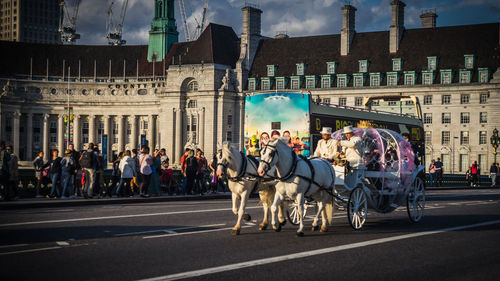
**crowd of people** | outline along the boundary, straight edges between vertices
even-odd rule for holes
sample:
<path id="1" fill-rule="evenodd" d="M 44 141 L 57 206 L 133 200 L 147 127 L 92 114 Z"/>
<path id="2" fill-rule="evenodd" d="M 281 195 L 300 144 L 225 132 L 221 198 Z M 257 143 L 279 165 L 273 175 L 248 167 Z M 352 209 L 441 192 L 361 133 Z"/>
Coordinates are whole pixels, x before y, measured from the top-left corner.
<path id="1" fill-rule="evenodd" d="M 143 145 L 140 150 L 134 149 L 121 152 L 112 162 L 111 180 L 105 182 L 104 171 L 107 167 L 106 159 L 96 144 L 88 143 L 85 150 L 76 151 L 71 143 L 61 155 L 58 149 L 51 150 L 51 154 L 46 162 L 43 152 L 39 152 L 33 163 L 36 181 L 35 188 L 35 197 L 40 198 L 50 198 L 73 199 L 80 197 L 86 198 L 119 197 L 129 197 L 138 196 L 142 197 L 159 196 L 163 193 L 170 195 L 180 195 L 214 193 L 218 191 L 225 191 L 225 185 L 216 176 L 217 160 L 215 156 L 208 162 L 204 155 L 202 150 L 187 148 L 181 160 L 181 171 L 184 178 L 182 184 L 178 184 L 174 176 L 174 172 L 169 166 L 169 159 L 165 149 L 155 149 L 151 154 L 149 146 Z M 2 142 L 0 146 L 0 181 L 0 186 L 3 186 L 2 193 L 0 199 L 13 200 L 17 199 L 19 195 L 18 185 L 19 181 L 18 169 L 18 157 L 14 154 L 12 146 L 7 146 Z"/>
<path id="2" fill-rule="evenodd" d="M 443 164 L 440 158 L 437 158 L 437 162 L 435 159 L 432 159 L 428 169 L 429 173 L 429 179 L 431 187 L 438 186 L 438 187 L 442 186 L 442 182 L 444 170 Z M 472 165 L 468 168 L 465 174 L 466 183 L 467 187 L 480 187 L 480 182 L 481 168 L 477 161 L 474 161 Z M 490 169 L 489 176 L 491 180 L 491 187 L 495 187 L 497 175 L 500 169 L 499 167 L 499 163 L 492 163 Z"/>

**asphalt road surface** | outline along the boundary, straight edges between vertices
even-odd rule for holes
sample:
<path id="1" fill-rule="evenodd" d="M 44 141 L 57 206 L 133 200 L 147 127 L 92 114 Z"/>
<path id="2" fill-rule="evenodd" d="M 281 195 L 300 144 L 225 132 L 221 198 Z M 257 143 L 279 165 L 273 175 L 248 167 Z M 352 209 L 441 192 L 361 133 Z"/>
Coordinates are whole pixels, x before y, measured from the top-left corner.
<path id="1" fill-rule="evenodd" d="M 240 236 L 233 236 L 230 231 L 237 218 L 231 213 L 229 200 L 171 202 L 28 209 L 0 211 L 0 260 L 2 280 L 176 280 L 180 279 L 195 280 L 500 280 L 500 190 L 483 189 L 479 190 L 453 190 L 428 192 L 425 215 L 420 223 L 410 224 L 404 206 L 389 214 L 370 212 L 363 230 L 355 231 L 349 226 L 345 211 L 336 211 L 333 224 L 326 233 L 310 231 L 311 220 L 307 217 L 305 237 L 295 236 L 296 227 L 287 223 L 280 232 L 257 230 L 263 212 L 257 200 L 251 200 L 248 210 L 253 219 L 244 225 Z"/>

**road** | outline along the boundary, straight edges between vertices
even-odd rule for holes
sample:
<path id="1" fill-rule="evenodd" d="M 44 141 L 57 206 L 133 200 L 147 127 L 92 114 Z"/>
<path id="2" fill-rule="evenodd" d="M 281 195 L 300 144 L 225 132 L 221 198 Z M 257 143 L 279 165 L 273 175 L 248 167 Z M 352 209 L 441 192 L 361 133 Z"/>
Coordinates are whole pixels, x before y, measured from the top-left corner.
<path id="1" fill-rule="evenodd" d="M 388 214 L 369 213 L 367 222 L 362 230 L 354 231 L 348 224 L 345 212 L 336 211 L 333 224 L 326 233 L 311 232 L 309 218 L 304 238 L 295 236 L 296 227 L 288 224 L 278 233 L 271 230 L 259 231 L 257 225 L 263 214 L 257 200 L 251 200 L 248 211 L 252 216 L 252 221 L 244 226 L 239 236 L 231 236 L 231 228 L 236 219 L 230 210 L 230 200 L 215 200 L 145 203 L 26 209 L 0 211 L 0 263 L 2 267 L 2 280 L 141 280 L 151 278 L 155 280 L 427 280 L 499 280 L 500 269 L 500 190 L 481 189 L 477 190 L 453 190 L 428 192 L 425 215 L 422 221 L 416 224 L 409 223 L 405 207 Z"/>

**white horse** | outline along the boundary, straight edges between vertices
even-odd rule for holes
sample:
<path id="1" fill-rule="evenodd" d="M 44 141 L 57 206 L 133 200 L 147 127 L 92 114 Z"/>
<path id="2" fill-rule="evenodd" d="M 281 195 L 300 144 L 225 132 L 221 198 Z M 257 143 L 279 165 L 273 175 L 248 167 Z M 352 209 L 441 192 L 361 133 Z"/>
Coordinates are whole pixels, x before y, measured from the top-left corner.
<path id="1" fill-rule="evenodd" d="M 313 221 L 313 231 L 317 229 L 317 224 L 320 213 L 322 217 L 321 232 L 327 232 L 327 221 L 331 225 L 333 214 L 333 197 L 331 194 L 335 181 L 335 171 L 329 162 L 324 159 L 316 158 L 308 160 L 298 157 L 283 139 L 278 138 L 270 141 L 261 152 L 261 161 L 258 170 L 259 175 L 265 174 L 272 166 L 276 166 L 279 182 L 276 186 L 276 192 L 271 209 L 272 213 L 272 225 L 274 230 L 280 231 L 282 227 L 276 224 L 276 207 L 287 197 L 296 201 L 300 220 L 299 227 L 297 231 L 297 236 L 303 236 L 303 213 L 305 196 L 310 197 L 318 203 L 318 211 Z"/>
<path id="2" fill-rule="evenodd" d="M 259 230 L 265 230 L 268 225 L 268 214 L 275 194 L 275 190 L 274 186 L 276 182 L 273 178 L 267 177 L 261 177 L 257 174 L 258 160 L 254 158 L 250 159 L 227 142 L 223 144 L 222 148 L 217 154 L 218 161 L 217 168 L 217 175 L 220 179 L 226 170 L 228 181 L 228 186 L 232 193 L 232 212 L 239 217 L 236 224 L 233 228 L 233 234 L 239 235 L 241 227 L 241 221 L 245 213 L 245 208 L 249 197 L 254 190 L 258 191 L 264 211 L 264 217 L 262 222 L 259 226 Z M 280 225 L 287 223 L 282 212 L 282 208 L 280 205 L 279 214 Z"/>

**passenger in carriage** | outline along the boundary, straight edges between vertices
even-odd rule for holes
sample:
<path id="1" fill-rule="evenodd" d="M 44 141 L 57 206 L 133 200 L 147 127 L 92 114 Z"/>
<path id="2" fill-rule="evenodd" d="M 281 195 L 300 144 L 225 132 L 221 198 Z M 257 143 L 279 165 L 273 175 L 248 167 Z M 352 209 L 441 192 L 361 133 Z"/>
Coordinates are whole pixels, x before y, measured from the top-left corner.
<path id="1" fill-rule="evenodd" d="M 283 138 L 284 136 L 287 140 L 287 145 L 291 148 L 293 148 L 293 146 L 290 133 L 287 129 L 286 131 L 283 132 Z"/>
<path id="2" fill-rule="evenodd" d="M 268 133 L 267 132 L 263 132 L 262 134 L 261 132 L 260 139 L 260 148 L 261 150 L 266 146 L 269 141 L 270 138 Z"/>
<path id="3" fill-rule="evenodd" d="M 345 126 L 342 132 L 346 139 L 341 141 L 336 145 L 342 146 L 345 151 L 346 159 L 349 163 L 351 167 L 356 168 L 362 164 L 362 141 L 360 137 L 355 136 L 351 126 Z"/>
<path id="4" fill-rule="evenodd" d="M 336 154 L 337 145 L 338 141 L 331 138 L 332 132 L 332 128 L 328 127 L 323 127 L 321 132 L 319 133 L 322 135 L 322 139 L 318 141 L 315 151 L 313 155 L 314 157 L 318 157 L 323 158 L 331 162 L 333 162 Z"/>
<path id="5" fill-rule="evenodd" d="M 276 138 L 280 138 L 281 136 L 280 132 L 276 130 L 273 130 L 271 134 L 271 138 L 273 139 Z"/>

